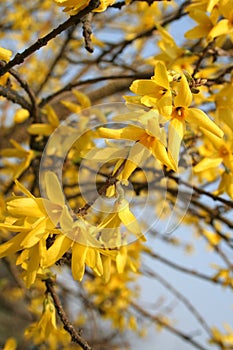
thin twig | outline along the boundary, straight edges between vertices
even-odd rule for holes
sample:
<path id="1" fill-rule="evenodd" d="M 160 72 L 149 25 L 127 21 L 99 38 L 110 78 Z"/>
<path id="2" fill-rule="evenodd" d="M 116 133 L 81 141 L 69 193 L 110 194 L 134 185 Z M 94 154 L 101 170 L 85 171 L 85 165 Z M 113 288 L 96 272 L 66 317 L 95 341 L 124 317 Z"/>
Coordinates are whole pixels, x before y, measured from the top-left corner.
<path id="1" fill-rule="evenodd" d="M 173 334 L 186 341 L 195 347 L 200 350 L 206 350 L 206 347 L 204 347 L 199 343 L 193 339 L 193 337 L 187 334 L 186 334 L 174 327 L 163 319 L 162 317 L 158 315 L 154 315 L 150 313 L 146 310 L 137 304 L 131 301 L 131 306 L 138 312 L 143 316 L 148 319 L 149 319 L 157 324 L 162 327 L 163 327 L 169 331 Z"/>
<path id="2" fill-rule="evenodd" d="M 225 287 L 232 287 L 229 285 L 225 285 L 223 284 L 225 283 L 220 280 L 213 279 L 213 277 L 202 273 L 193 269 L 190 269 L 184 266 L 178 264 L 170 260 L 169 260 L 162 256 L 156 253 L 149 251 L 151 252 L 146 252 L 149 256 L 155 259 L 176 270 L 201 279 L 207 281 L 205 282 L 210 282 L 212 283 L 221 285 Z"/>
<path id="3" fill-rule="evenodd" d="M 77 14 L 71 17 L 49 33 L 43 37 L 38 39 L 35 43 L 30 46 L 21 53 L 17 53 L 14 58 L 10 61 L 3 67 L 0 68 L 0 76 L 4 75 L 7 72 L 13 67 L 20 64 L 24 62 L 24 60 L 36 51 L 43 47 L 44 46 L 46 46 L 49 41 L 53 39 L 67 29 L 73 25 L 77 25 L 83 17 L 87 15 L 90 12 L 99 6 L 100 0 L 91 0 L 88 6 L 81 11 Z"/>
<path id="4" fill-rule="evenodd" d="M 50 279 L 46 279 L 45 282 L 47 290 L 47 291 L 51 296 L 53 300 L 57 313 L 60 318 L 60 319 L 63 324 L 65 330 L 70 334 L 72 341 L 80 345 L 82 349 L 87 350 L 91 350 L 93 349 L 81 335 L 76 331 L 74 327 L 68 319 L 68 318 L 63 308 L 60 300 L 54 288 L 54 282 Z"/>
<path id="5" fill-rule="evenodd" d="M 5 87 L 0 85 L 0 96 L 2 96 L 14 103 L 20 105 L 21 107 L 30 111 L 31 110 L 31 106 L 29 102 L 23 97 L 20 95 L 14 90 L 8 87 Z"/>
<path id="6" fill-rule="evenodd" d="M 201 188 L 191 184 L 188 182 L 181 179 L 175 175 L 171 173 L 169 173 L 169 178 L 173 179 L 177 184 L 181 185 L 181 184 L 191 189 L 197 193 L 203 195 L 204 195 L 212 199 L 212 200 L 221 202 L 226 205 L 232 208 L 233 208 L 233 201 L 231 201 L 213 194 L 204 190 Z"/>
<path id="7" fill-rule="evenodd" d="M 172 293 L 176 296 L 178 300 L 182 302 L 192 314 L 198 321 L 206 332 L 211 336 L 212 334 L 211 330 L 205 320 L 200 314 L 199 312 L 186 297 L 182 294 L 175 288 L 169 282 L 156 272 L 155 272 L 148 268 L 143 268 L 143 272 L 147 275 L 157 280 L 164 286 Z"/>
<path id="8" fill-rule="evenodd" d="M 44 79 L 36 91 L 37 96 L 41 91 L 50 78 L 52 76 L 54 69 L 63 56 L 66 48 L 69 43 L 76 28 L 75 26 L 74 26 L 69 29 L 68 34 L 63 43 L 58 53 L 54 59 L 49 69 L 48 68 L 48 72 Z"/>
<path id="9" fill-rule="evenodd" d="M 83 36 L 85 44 L 85 47 L 88 52 L 93 53 L 94 51 L 94 49 L 93 44 L 91 39 L 92 31 L 91 22 L 93 15 L 92 13 L 88 13 L 82 20 L 83 26 Z"/>

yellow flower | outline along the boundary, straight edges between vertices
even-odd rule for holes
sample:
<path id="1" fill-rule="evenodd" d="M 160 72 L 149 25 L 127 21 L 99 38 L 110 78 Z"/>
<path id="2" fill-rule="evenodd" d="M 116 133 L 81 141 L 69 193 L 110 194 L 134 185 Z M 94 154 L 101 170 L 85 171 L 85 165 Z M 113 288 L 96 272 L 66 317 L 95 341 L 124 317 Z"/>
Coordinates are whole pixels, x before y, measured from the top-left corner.
<path id="1" fill-rule="evenodd" d="M 102 127 L 98 129 L 99 137 L 114 139 L 123 139 L 135 141 L 135 143 L 130 147 L 127 159 L 125 163 L 124 167 L 122 171 L 118 177 L 118 179 L 123 180 L 127 180 L 132 173 L 138 166 L 142 166 L 148 157 L 152 154 L 154 158 L 159 160 L 162 164 L 167 166 L 170 169 L 176 170 L 174 164 L 170 158 L 167 152 L 166 147 L 166 141 L 165 130 L 159 126 L 159 121 L 158 114 L 154 111 L 150 111 L 144 115 L 146 119 L 144 123 L 143 128 L 135 125 L 130 125 L 120 129 L 111 129 Z M 116 172 L 118 168 L 122 166 L 122 158 L 116 165 L 115 172 Z"/>
<path id="2" fill-rule="evenodd" d="M 209 33 L 207 39 L 207 40 L 211 41 L 217 37 L 224 35 L 230 36 L 231 40 L 233 40 L 233 4 L 232 0 L 220 0 L 219 3 L 219 11 L 222 19 L 215 25 Z"/>
<path id="3" fill-rule="evenodd" d="M 228 145 L 223 139 L 218 137 L 210 132 L 201 128 L 202 132 L 206 135 L 211 142 L 214 148 L 214 151 L 212 155 L 206 157 L 202 160 L 194 167 L 194 171 L 198 173 L 199 172 L 207 170 L 213 168 L 217 168 L 222 163 L 224 164 L 227 169 L 233 173 L 233 156 L 232 151 L 230 147 L 232 145 Z"/>
<path id="4" fill-rule="evenodd" d="M 79 12 L 89 5 L 90 1 L 91 0 L 53 0 L 60 6 L 65 7 L 64 11 L 69 13 L 72 15 L 73 15 Z M 105 11 L 108 6 L 112 5 L 115 1 L 116 0 L 101 0 L 100 3 L 100 5 L 93 11 L 96 12 L 101 12 Z"/>
<path id="5" fill-rule="evenodd" d="M 64 206 L 64 198 L 58 188 L 60 188 L 55 176 L 52 176 L 50 172 L 45 180 L 49 199 L 36 198 L 23 186 L 16 181 L 16 183 L 20 191 L 24 193 L 27 197 L 14 196 L 8 200 L 6 205 L 7 215 L 5 221 L 0 224 L 0 228 L 6 229 L 12 232 L 19 232 L 15 236 L 8 241 L 0 245 L 0 258 L 13 254 L 21 250 L 22 251 L 17 260 L 17 264 L 20 264 L 26 272 L 25 276 L 27 288 L 35 281 L 37 273 L 42 265 L 43 258 L 46 251 L 46 240 L 50 234 L 55 234 L 60 232 L 55 229 L 63 210 Z M 52 182 L 54 191 L 50 190 Z"/>
<path id="6" fill-rule="evenodd" d="M 16 350 L 17 348 L 17 343 L 15 339 L 13 338 L 8 338 L 4 345 L 3 350 Z"/>
<path id="7" fill-rule="evenodd" d="M 183 69 L 190 71 L 192 70 L 192 63 L 194 63 L 197 57 L 180 47 L 178 47 L 175 41 L 171 35 L 164 28 L 157 24 L 156 25 L 158 32 L 161 36 L 161 40 L 159 40 L 157 44 L 162 52 L 155 56 L 150 58 L 146 59 L 146 63 L 150 64 L 154 66 L 159 62 L 157 61 L 163 61 L 166 65 L 168 67 L 177 71 L 181 71 Z"/>
<path id="8" fill-rule="evenodd" d="M 59 126 L 59 120 L 55 112 L 51 106 L 47 105 L 44 109 L 45 114 L 46 113 L 48 120 L 49 123 L 35 123 L 29 126 L 28 128 L 28 132 L 33 135 L 37 135 L 50 136 L 55 129 Z"/>
<path id="9" fill-rule="evenodd" d="M 215 191 L 214 192 L 215 195 L 218 195 L 226 192 L 231 199 L 233 199 L 233 174 L 226 171 L 221 175 L 221 180 L 219 184 L 218 189 Z"/>
<path id="10" fill-rule="evenodd" d="M 135 80 L 130 87 L 131 91 L 139 95 L 141 95 L 140 102 L 144 105 L 148 107 L 153 107 L 158 109 L 159 113 L 163 115 L 170 115 L 172 111 L 172 95 L 169 83 L 169 79 L 167 71 L 165 66 L 163 62 L 158 62 L 155 67 L 154 74 L 150 81 L 146 79 L 144 80 Z M 127 96 L 126 99 L 127 102 Z"/>
<path id="11" fill-rule="evenodd" d="M 185 33 L 185 37 L 189 39 L 196 39 L 203 38 L 207 37 L 207 36 L 213 27 L 214 25 L 212 18 L 209 16 L 203 11 L 197 9 L 189 12 L 189 16 L 199 24 Z"/>
<path id="12" fill-rule="evenodd" d="M 54 333 L 56 334 L 57 332 L 56 317 L 56 310 L 52 299 L 50 295 L 46 295 L 46 296 L 43 303 L 43 311 L 40 319 L 39 322 L 34 323 L 27 328 L 25 332 L 26 339 L 27 338 L 34 338 L 36 344 L 39 344 L 43 342 L 46 342 L 50 336 Z"/>
<path id="13" fill-rule="evenodd" d="M 226 83 L 218 93 L 213 96 L 215 102 L 217 107 L 216 112 L 216 118 L 220 121 L 222 121 L 231 128 L 232 132 L 233 130 L 233 78 L 230 83 Z"/>
<path id="14" fill-rule="evenodd" d="M 14 121 L 17 125 L 18 124 L 22 123 L 29 118 L 30 114 L 28 110 L 24 109 L 20 109 L 18 110 L 17 110 L 14 116 Z"/>
<path id="15" fill-rule="evenodd" d="M 169 124 L 169 129 L 168 148 L 176 164 L 178 164 L 180 145 L 184 135 L 186 128 L 186 122 L 196 125 L 206 130 L 215 135 L 222 137 L 224 132 L 212 121 L 208 117 L 202 110 L 195 108 L 190 107 L 193 98 L 186 78 L 183 74 L 181 78 L 174 86 L 174 89 L 176 89 L 176 95 L 174 98 L 174 103 L 173 110 L 171 116 L 171 120 Z"/>

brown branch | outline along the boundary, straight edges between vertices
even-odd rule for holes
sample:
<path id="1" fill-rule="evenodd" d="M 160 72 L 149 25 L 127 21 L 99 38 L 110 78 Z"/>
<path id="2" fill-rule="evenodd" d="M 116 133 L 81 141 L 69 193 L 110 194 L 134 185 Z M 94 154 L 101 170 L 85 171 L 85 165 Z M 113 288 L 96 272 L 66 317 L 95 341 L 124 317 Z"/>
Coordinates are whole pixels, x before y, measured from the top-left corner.
<path id="1" fill-rule="evenodd" d="M 77 25 L 83 17 L 99 6 L 100 0 L 91 0 L 88 6 L 81 11 L 77 14 L 71 17 L 49 33 L 43 37 L 38 39 L 36 42 L 26 49 L 21 53 L 17 53 L 16 56 L 3 67 L 0 68 L 0 76 L 4 75 L 7 72 L 13 67 L 20 64 L 24 62 L 24 60 L 36 51 L 40 49 L 41 47 L 46 46 L 49 41 L 53 39 L 67 29 L 73 25 Z"/>
<path id="2" fill-rule="evenodd" d="M 112 58 L 111 56 L 111 61 L 114 61 L 126 48 L 137 40 L 143 38 L 148 37 L 157 29 L 156 25 L 151 28 L 138 34 L 134 37 L 131 39 L 127 39 L 122 41 L 115 44 L 112 44 L 109 49 L 102 52 L 99 56 L 96 61 L 101 63 L 102 58 L 114 51 Z M 185 7 L 191 2 L 188 0 L 183 3 L 175 13 L 173 13 L 161 23 L 161 26 L 165 26 L 176 20 L 177 20 L 186 15 L 184 11 Z"/>
<path id="3" fill-rule="evenodd" d="M 153 278 L 154 278 L 162 284 L 169 291 L 174 295 L 176 296 L 178 300 L 182 302 L 186 307 L 198 321 L 206 332 L 211 336 L 212 334 L 211 330 L 205 320 L 200 314 L 199 312 L 186 297 L 182 294 L 176 289 L 166 280 L 160 275 L 157 273 L 148 268 L 144 268 L 143 271 L 147 275 Z"/>
<path id="4" fill-rule="evenodd" d="M 171 173 L 168 174 L 169 178 L 173 179 L 176 183 L 180 185 L 181 184 L 195 191 L 196 193 L 207 196 L 208 197 L 215 201 L 218 201 L 232 208 L 233 208 L 233 201 L 228 200 L 218 196 L 206 191 L 201 188 L 191 184 L 190 183 L 179 178 L 173 174 Z"/>
<path id="5" fill-rule="evenodd" d="M 149 70 L 151 71 L 142 72 L 134 74 L 126 75 L 118 75 L 102 76 L 79 81 L 74 83 L 70 83 L 66 85 L 62 88 L 54 93 L 42 99 L 38 106 L 42 107 L 46 105 L 46 104 L 50 102 L 57 97 L 66 92 L 70 91 L 76 87 L 98 83 L 103 81 L 114 80 L 125 80 L 124 87 L 128 88 L 133 80 L 142 78 L 147 79 L 148 77 L 148 79 L 153 75 L 153 71 Z M 107 86 L 105 86 L 106 90 L 112 91 L 108 84 Z"/>
<path id="6" fill-rule="evenodd" d="M 31 115 L 33 118 L 34 122 L 39 122 L 38 115 L 38 110 L 36 101 L 36 97 L 34 92 L 29 85 L 24 79 L 22 79 L 18 72 L 16 72 L 13 68 L 9 70 L 9 72 L 16 80 L 25 91 L 27 94 L 31 102 L 31 106 L 30 111 Z"/>
<path id="7" fill-rule="evenodd" d="M 191 345 L 200 350 L 206 350 L 206 348 L 201 345 L 201 344 L 194 340 L 192 336 L 189 335 L 184 333 L 171 325 L 167 322 L 160 316 L 158 315 L 154 315 L 150 313 L 146 310 L 134 302 L 131 301 L 131 306 L 144 317 L 154 322 L 160 326 L 163 327 L 173 334 L 186 341 Z"/>
<path id="8" fill-rule="evenodd" d="M 2 96 L 6 98 L 8 100 L 12 102 L 21 106 L 21 107 L 30 111 L 31 110 L 31 106 L 27 101 L 25 98 L 20 95 L 14 90 L 10 89 L 12 88 L 1 86 L 0 84 L 0 96 Z"/>
<path id="9" fill-rule="evenodd" d="M 36 92 L 36 94 L 39 94 L 52 75 L 54 69 L 63 56 L 66 48 L 70 41 L 74 32 L 75 28 L 75 26 L 74 26 L 72 27 L 71 27 L 66 38 L 65 38 L 64 42 L 60 48 L 60 49 L 57 55 L 54 59 L 49 69 L 48 68 L 48 72 L 44 79 L 38 88 Z"/>
<path id="10" fill-rule="evenodd" d="M 232 287 L 229 285 L 224 286 L 224 281 L 213 279 L 213 277 L 207 275 L 195 270 L 191 269 L 188 268 L 173 262 L 174 261 L 169 260 L 158 254 L 150 251 L 145 253 L 149 255 L 149 256 L 155 259 L 176 270 L 184 273 L 201 279 L 207 281 L 205 282 L 210 282 L 212 283 L 221 285 L 225 287 Z"/>
<path id="11" fill-rule="evenodd" d="M 92 13 L 88 13 L 82 20 L 83 26 L 83 36 L 85 44 L 85 47 L 88 52 L 93 53 L 94 51 L 94 49 L 93 44 L 91 39 L 92 31 L 91 22 L 93 15 Z"/>
<path id="12" fill-rule="evenodd" d="M 63 308 L 60 300 L 54 288 L 54 282 L 50 279 L 46 279 L 45 282 L 46 287 L 47 291 L 51 296 L 53 300 L 57 313 L 60 319 L 63 324 L 65 330 L 70 334 L 71 338 L 72 341 L 80 345 L 82 349 L 87 350 L 91 350 L 93 349 L 81 335 L 76 331 L 74 327 L 68 319 L 68 318 Z"/>

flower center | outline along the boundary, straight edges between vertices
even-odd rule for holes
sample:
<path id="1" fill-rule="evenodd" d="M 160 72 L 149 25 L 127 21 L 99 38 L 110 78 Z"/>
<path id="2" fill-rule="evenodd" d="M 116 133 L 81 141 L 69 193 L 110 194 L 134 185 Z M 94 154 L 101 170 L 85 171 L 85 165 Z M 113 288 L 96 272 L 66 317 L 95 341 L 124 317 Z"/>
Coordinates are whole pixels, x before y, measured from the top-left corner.
<path id="1" fill-rule="evenodd" d="M 221 157 L 225 157 L 229 155 L 229 152 L 226 147 L 222 146 L 221 148 L 220 146 L 219 153 Z"/>
<path id="2" fill-rule="evenodd" d="M 185 119 L 185 108 L 180 106 L 179 107 L 175 107 L 173 110 L 172 115 L 173 118 L 184 119 Z"/>

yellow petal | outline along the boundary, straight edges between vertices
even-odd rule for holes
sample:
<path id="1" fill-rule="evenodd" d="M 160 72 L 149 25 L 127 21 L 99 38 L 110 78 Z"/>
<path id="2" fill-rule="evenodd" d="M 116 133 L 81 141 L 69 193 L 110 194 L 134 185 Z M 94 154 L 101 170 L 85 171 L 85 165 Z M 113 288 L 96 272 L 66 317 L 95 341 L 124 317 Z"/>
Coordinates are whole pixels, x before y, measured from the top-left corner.
<path id="1" fill-rule="evenodd" d="M 231 27 L 230 29 L 229 21 L 226 19 L 222 19 L 215 25 L 209 33 L 207 39 L 207 40 L 211 40 L 210 41 L 217 37 L 221 35 L 226 34 L 230 31 Z"/>
<path id="2" fill-rule="evenodd" d="M 49 124 L 42 124 L 36 123 L 31 125 L 30 125 L 27 130 L 30 134 L 35 135 L 39 135 L 50 136 L 54 130 L 54 128 Z"/>
<path id="3" fill-rule="evenodd" d="M 49 105 L 46 105 L 45 110 L 45 111 L 47 114 L 48 120 L 49 122 L 52 126 L 57 127 L 59 124 L 59 119 L 53 108 Z"/>
<path id="4" fill-rule="evenodd" d="M 18 251 L 22 249 L 20 245 L 25 236 L 25 232 L 21 232 L 12 238 L 8 241 L 0 245 L 0 258 L 13 254 Z"/>
<path id="5" fill-rule="evenodd" d="M 91 102 L 88 96 L 81 92 L 76 90 L 73 90 L 72 92 L 76 97 L 79 103 L 80 103 L 83 108 L 87 108 L 91 106 Z"/>
<path id="6" fill-rule="evenodd" d="M 91 268 L 97 273 L 97 275 L 101 276 L 103 273 L 103 267 L 101 258 L 99 253 L 96 248 L 89 248 L 86 255 L 86 264 Z"/>
<path id="7" fill-rule="evenodd" d="M 119 158 L 123 158 L 127 157 L 128 150 L 126 149 L 128 148 L 122 149 L 120 149 L 116 147 L 107 147 L 105 148 L 94 148 L 92 149 L 87 153 L 83 155 L 83 158 L 90 159 L 98 161 L 109 160 L 111 160 Z"/>
<path id="8" fill-rule="evenodd" d="M 60 218 L 60 223 L 62 231 L 66 233 L 70 232 L 72 230 L 74 222 L 71 216 L 67 207 L 65 205 L 62 210 L 62 212 Z"/>
<path id="9" fill-rule="evenodd" d="M 24 186 L 17 180 L 15 180 L 15 183 L 18 189 L 28 197 L 30 198 L 34 198 L 35 200 L 35 197 L 30 193 L 31 192 L 27 190 L 25 186 Z"/>
<path id="10" fill-rule="evenodd" d="M 169 124 L 168 133 L 169 137 L 168 142 L 168 148 L 169 154 L 171 154 L 172 159 L 175 164 L 177 170 L 178 168 L 179 156 L 181 143 L 184 135 L 185 129 L 185 122 L 182 120 L 177 119 L 179 118 L 173 118 L 171 122 Z"/>
<path id="11" fill-rule="evenodd" d="M 12 53 L 10 50 L 0 47 L 0 59 L 5 61 L 8 62 L 10 60 Z"/>
<path id="12" fill-rule="evenodd" d="M 145 96 L 143 95 L 155 96 L 155 98 L 157 94 L 161 88 L 158 86 L 154 80 L 140 79 L 142 80 L 136 80 L 131 84 L 130 89 L 133 92 L 139 95 Z"/>
<path id="13" fill-rule="evenodd" d="M 17 343 L 15 339 L 13 338 L 8 338 L 3 348 L 3 350 L 16 350 L 17 348 Z"/>
<path id="14" fill-rule="evenodd" d="M 46 191 L 48 197 L 51 202 L 64 206 L 65 205 L 65 201 L 64 194 L 59 181 L 55 173 L 51 171 L 47 171 L 44 178 Z"/>
<path id="15" fill-rule="evenodd" d="M 14 122 L 17 124 L 22 123 L 29 118 L 30 114 L 28 110 L 24 109 L 21 109 L 17 110 L 14 116 Z"/>
<path id="16" fill-rule="evenodd" d="M 78 105 L 72 102 L 68 101 L 61 101 L 62 104 L 68 109 L 72 112 L 75 113 L 79 113 L 81 111 L 81 107 Z"/>
<path id="17" fill-rule="evenodd" d="M 27 265 L 26 278 L 26 287 L 29 288 L 35 281 L 37 272 L 39 268 L 40 259 L 39 252 L 39 247 L 40 246 L 36 245 L 29 250 L 29 258 L 26 265 Z"/>
<path id="18" fill-rule="evenodd" d="M 72 274 L 75 280 L 77 280 L 81 281 L 83 277 L 85 269 L 85 265 L 86 255 L 89 247 L 81 245 L 75 242 L 72 247 L 72 261 L 71 265 L 72 269 Z"/>
<path id="19" fill-rule="evenodd" d="M 167 71 L 164 63 L 162 62 L 158 62 L 155 67 L 154 75 L 152 78 L 155 83 L 160 86 L 166 89 L 167 91 L 170 87 L 169 86 L 169 83 Z M 146 94 L 145 92 L 142 94 Z"/>
<path id="20" fill-rule="evenodd" d="M 136 140 L 134 141 L 140 140 L 140 139 L 145 132 L 146 131 L 141 128 L 133 125 L 131 125 L 121 129 L 112 129 L 104 128 L 102 127 L 98 129 L 98 133 L 99 137 L 101 137 L 113 139 L 121 139 Z"/>
<path id="21" fill-rule="evenodd" d="M 5 223 L 0 223 L 0 228 L 8 230 L 14 232 L 26 232 L 30 231 L 31 227 L 32 226 L 28 227 L 24 226 L 13 225 Z"/>
<path id="22" fill-rule="evenodd" d="M 119 252 L 116 257 L 116 265 L 118 273 L 122 273 L 124 272 L 125 264 L 126 266 L 127 256 L 127 247 L 125 246 L 123 247 L 121 247 Z"/>
<path id="23" fill-rule="evenodd" d="M 103 278 L 105 283 L 107 283 L 109 281 L 111 273 L 111 258 L 108 256 L 102 256 L 103 268 Z"/>
<path id="24" fill-rule="evenodd" d="M 222 158 L 218 157 L 220 158 L 205 158 L 201 161 L 193 168 L 194 170 L 194 172 L 199 172 L 204 171 L 209 169 L 218 167 L 221 163 L 222 162 Z"/>
<path id="25" fill-rule="evenodd" d="M 36 227 L 29 232 L 22 241 L 21 243 L 21 247 L 24 248 L 30 248 L 39 242 L 47 233 L 48 236 L 48 228 L 50 227 L 47 227 L 48 221 L 50 219 L 44 218 L 42 217 L 36 225 Z"/>
<path id="26" fill-rule="evenodd" d="M 176 82 L 175 89 L 177 94 L 174 99 L 175 108 L 176 107 L 187 107 L 191 104 L 192 100 L 192 94 L 187 80 L 185 76 L 183 74 L 181 78 L 177 83 Z"/>
<path id="27" fill-rule="evenodd" d="M 18 198 L 10 200 L 7 204 L 7 209 L 10 214 L 15 217 L 27 216 L 32 217 L 42 217 L 46 214 L 45 213 L 42 209 L 43 208 L 39 205 L 39 201 L 41 205 L 42 204 L 41 200 L 32 198 Z"/>
<path id="28" fill-rule="evenodd" d="M 141 235 L 141 229 L 139 225 L 135 216 L 130 211 L 128 202 L 126 200 L 122 200 L 121 203 L 118 213 L 119 217 L 122 222 L 127 228 L 129 231 L 133 233 L 137 236 Z"/>
<path id="29" fill-rule="evenodd" d="M 227 148 L 227 147 L 224 140 L 221 138 L 212 133 L 205 129 L 201 127 L 200 128 L 201 132 L 205 135 L 207 136 L 208 140 L 210 140 L 212 145 L 213 145 L 216 150 L 220 150 L 219 149 L 224 147 Z"/>
<path id="30" fill-rule="evenodd" d="M 177 167 L 173 159 L 170 159 L 166 149 L 164 145 L 159 141 L 155 140 L 152 150 L 153 156 L 154 154 L 155 159 L 158 159 L 162 164 L 166 166 L 170 169 L 172 169 L 175 171 L 177 171 Z"/>
<path id="31" fill-rule="evenodd" d="M 143 145 L 140 143 L 136 143 L 131 149 L 127 160 L 125 164 L 124 168 L 120 176 L 121 179 L 127 180 L 134 170 L 138 167 L 143 167 L 143 165 L 148 157 L 150 156 L 150 152 L 147 147 Z"/>
<path id="32" fill-rule="evenodd" d="M 62 234 L 56 237 L 55 241 L 52 245 L 47 251 L 47 253 L 44 257 L 43 255 L 42 263 L 42 267 L 44 267 L 45 268 L 53 265 L 67 252 L 71 246 L 72 242 L 73 241 L 64 235 Z"/>
<path id="33" fill-rule="evenodd" d="M 206 114 L 202 111 L 196 108 L 189 108 L 186 115 L 186 119 L 189 123 L 193 123 L 209 131 L 217 136 L 222 137 L 223 137 L 224 133 L 214 122 L 210 120 Z"/>

